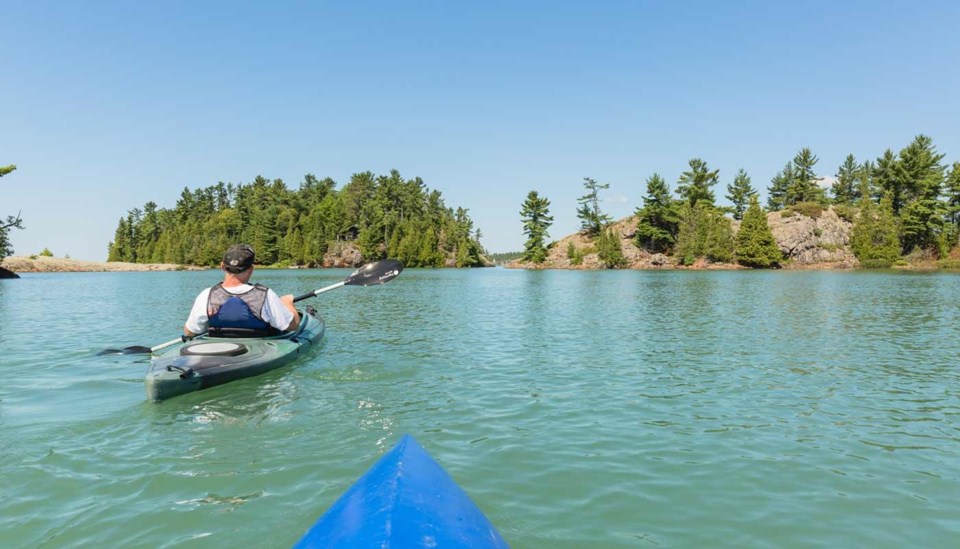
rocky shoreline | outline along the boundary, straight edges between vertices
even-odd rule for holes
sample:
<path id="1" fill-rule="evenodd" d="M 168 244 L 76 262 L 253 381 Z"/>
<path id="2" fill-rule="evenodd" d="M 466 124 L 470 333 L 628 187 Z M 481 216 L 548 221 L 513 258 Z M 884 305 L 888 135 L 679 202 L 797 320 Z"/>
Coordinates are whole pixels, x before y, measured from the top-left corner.
<path id="1" fill-rule="evenodd" d="M 767 212 L 767 220 L 776 241 L 785 259 L 780 267 L 788 269 L 819 270 L 852 269 L 860 266 L 850 247 L 852 223 L 840 217 L 832 207 L 823 211 L 815 218 L 795 212 Z M 612 229 L 620 238 L 627 269 L 652 270 L 666 269 L 711 270 L 746 269 L 741 265 L 726 263 L 713 263 L 702 259 L 689 266 L 680 265 L 676 258 L 657 253 L 652 254 L 636 246 L 634 241 L 637 225 L 637 217 L 631 216 L 612 223 Z M 575 265 L 567 255 L 568 245 L 573 242 L 575 248 L 589 250 L 593 248 L 593 241 L 580 233 L 574 233 L 551 244 L 546 261 L 538 266 L 518 260 L 504 264 L 506 268 L 591 270 L 604 268 L 596 252 L 584 254 L 581 265 Z M 732 227 L 735 234 L 739 229 L 739 221 L 732 220 Z"/>
<path id="2" fill-rule="evenodd" d="M 0 265 L 3 269 L 16 273 L 82 272 L 135 272 L 160 271 L 205 270 L 205 267 L 187 266 L 175 264 L 143 264 L 119 262 L 99 262 L 41 256 L 35 258 L 18 256 L 12 256 L 3 259 Z"/>
<path id="3" fill-rule="evenodd" d="M 853 224 L 839 215 L 831 206 L 813 217 L 797 212 L 767 212 L 767 221 L 784 258 L 780 268 L 795 270 L 842 270 L 859 268 L 860 264 L 849 247 Z M 13 256 L 0 261 L 0 278 L 4 278 L 4 269 L 15 278 L 17 273 L 68 272 L 127 272 L 205 270 L 209 267 L 172 264 L 146 264 L 115 262 L 97 262 L 40 256 L 36 257 L 23 257 Z M 703 258 L 690 266 L 680 265 L 676 258 L 657 253 L 653 254 L 637 247 L 634 241 L 638 218 L 631 216 L 612 223 L 611 227 L 620 238 L 627 269 L 648 270 L 676 269 L 681 270 L 730 270 L 747 268 L 737 264 L 709 262 Z M 552 243 L 548 250 L 548 257 L 542 264 L 536 265 L 517 260 L 503 264 L 505 268 L 590 270 L 604 268 L 593 248 L 593 241 L 580 233 L 574 233 Z M 363 263 L 362 254 L 354 243 L 344 243 L 328 251 L 319 264 L 287 267 L 292 268 L 355 268 Z M 929 270 L 938 268 L 936 259 L 895 265 L 894 268 Z M 592 251 L 583 255 L 581 264 L 575 266 L 566 251 L 571 242 L 576 249 Z M 739 230 L 739 221 L 731 220 L 734 233 Z M 445 266 L 454 267 L 450 259 Z M 960 261 L 960 256 L 949 258 Z"/>

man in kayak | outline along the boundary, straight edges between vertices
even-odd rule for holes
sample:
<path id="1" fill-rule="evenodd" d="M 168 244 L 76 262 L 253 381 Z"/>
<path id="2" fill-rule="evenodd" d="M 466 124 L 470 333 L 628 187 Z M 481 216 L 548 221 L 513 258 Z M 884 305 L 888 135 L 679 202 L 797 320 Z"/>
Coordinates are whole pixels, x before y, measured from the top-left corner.
<path id="1" fill-rule="evenodd" d="M 224 273 L 223 282 L 201 292 L 196 299 L 184 328 L 184 337 L 191 338 L 208 331 L 211 337 L 263 337 L 297 329 L 301 318 L 293 303 L 293 295 L 278 296 L 274 291 L 258 284 L 248 284 L 254 270 L 255 251 L 249 245 L 239 244 L 230 247 L 226 252 L 220 266 Z"/>

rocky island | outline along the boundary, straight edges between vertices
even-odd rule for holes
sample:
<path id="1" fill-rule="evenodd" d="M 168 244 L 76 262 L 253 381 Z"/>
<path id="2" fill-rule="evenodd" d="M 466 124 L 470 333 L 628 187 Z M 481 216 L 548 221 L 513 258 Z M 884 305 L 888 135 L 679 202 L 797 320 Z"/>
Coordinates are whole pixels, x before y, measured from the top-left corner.
<path id="1" fill-rule="evenodd" d="M 849 269 L 861 266 L 851 248 L 851 235 L 853 224 L 837 214 L 834 208 L 830 207 L 813 216 L 790 210 L 767 212 L 766 219 L 784 259 L 780 267 L 791 269 Z M 740 269 L 745 267 L 731 263 L 719 263 L 701 259 L 689 266 L 681 265 L 677 258 L 660 253 L 651 253 L 636 246 L 637 216 L 631 216 L 612 223 L 609 228 L 619 237 L 622 251 L 625 261 L 623 268 L 636 269 Z M 560 239 L 549 246 L 546 260 L 538 265 L 518 260 L 505 264 L 509 268 L 570 269 L 599 269 L 604 268 L 591 238 L 579 232 Z M 574 248 L 586 251 L 579 265 L 569 256 L 568 249 L 572 243 Z M 739 231 L 740 222 L 736 220 L 730 220 L 734 235 Z"/>

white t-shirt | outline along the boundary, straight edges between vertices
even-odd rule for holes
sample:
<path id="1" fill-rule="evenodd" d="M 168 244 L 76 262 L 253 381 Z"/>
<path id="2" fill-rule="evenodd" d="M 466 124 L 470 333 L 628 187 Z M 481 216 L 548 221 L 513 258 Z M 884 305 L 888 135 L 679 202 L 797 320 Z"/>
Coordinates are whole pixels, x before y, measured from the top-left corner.
<path id="1" fill-rule="evenodd" d="M 267 297 L 261 312 L 263 320 L 279 330 L 286 330 L 294 319 L 293 313 L 284 306 L 279 297 L 272 289 L 267 289 Z M 199 334 L 207 331 L 209 319 L 207 315 L 207 305 L 211 288 L 207 288 L 200 293 L 195 300 L 185 327 L 194 334 Z M 252 289 L 253 285 L 244 284 L 223 289 L 231 294 L 241 294 Z"/>

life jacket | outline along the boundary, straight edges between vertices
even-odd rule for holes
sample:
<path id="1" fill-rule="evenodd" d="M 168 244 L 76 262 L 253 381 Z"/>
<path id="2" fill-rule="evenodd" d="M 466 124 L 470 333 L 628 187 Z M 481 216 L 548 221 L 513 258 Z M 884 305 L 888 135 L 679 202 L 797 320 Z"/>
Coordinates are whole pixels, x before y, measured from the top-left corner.
<path id="1" fill-rule="evenodd" d="M 240 294 L 233 294 L 224 289 L 222 283 L 211 288 L 208 298 L 207 307 L 207 313 L 209 320 L 208 334 L 213 337 L 260 337 L 278 335 L 281 331 L 276 329 L 263 319 L 262 312 L 267 300 L 267 288 L 256 283 L 250 290 Z"/>

